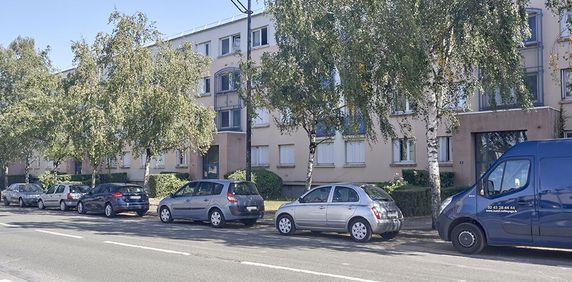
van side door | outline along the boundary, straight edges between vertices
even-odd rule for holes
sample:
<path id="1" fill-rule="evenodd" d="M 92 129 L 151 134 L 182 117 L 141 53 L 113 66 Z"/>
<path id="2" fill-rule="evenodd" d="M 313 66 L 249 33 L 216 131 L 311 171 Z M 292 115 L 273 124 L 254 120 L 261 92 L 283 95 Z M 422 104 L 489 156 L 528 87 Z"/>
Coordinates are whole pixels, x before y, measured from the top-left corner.
<path id="1" fill-rule="evenodd" d="M 501 245 L 528 244 L 532 244 L 532 220 L 535 215 L 535 196 L 534 157 L 520 157 L 503 160 L 487 171 L 487 173 L 479 184 L 479 192 L 477 196 L 477 218 L 484 227 L 487 237 L 488 242 L 493 245 L 497 244 Z"/>
<path id="2" fill-rule="evenodd" d="M 540 183 L 538 191 L 538 234 L 535 234 L 535 240 L 541 244 L 562 247 L 570 247 L 572 243 L 572 156 L 544 158 L 539 161 L 539 169 Z"/>

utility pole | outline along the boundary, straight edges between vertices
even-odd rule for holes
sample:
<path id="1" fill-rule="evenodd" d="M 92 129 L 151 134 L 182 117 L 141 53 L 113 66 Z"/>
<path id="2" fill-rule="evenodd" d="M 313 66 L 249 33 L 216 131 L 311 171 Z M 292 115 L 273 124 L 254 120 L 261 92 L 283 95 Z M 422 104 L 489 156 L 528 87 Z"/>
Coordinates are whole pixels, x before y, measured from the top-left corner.
<path id="1" fill-rule="evenodd" d="M 252 108 L 251 101 L 252 103 L 251 90 L 251 75 L 250 71 L 251 67 L 251 50 L 252 46 L 251 39 L 252 34 L 251 29 L 251 17 L 252 13 L 251 4 L 251 0 L 247 0 L 247 5 L 246 7 L 242 4 L 240 0 L 230 0 L 241 13 L 247 14 L 247 68 L 246 95 L 246 170 L 246 180 L 251 181 L 252 166 L 251 165 L 251 138 Z"/>

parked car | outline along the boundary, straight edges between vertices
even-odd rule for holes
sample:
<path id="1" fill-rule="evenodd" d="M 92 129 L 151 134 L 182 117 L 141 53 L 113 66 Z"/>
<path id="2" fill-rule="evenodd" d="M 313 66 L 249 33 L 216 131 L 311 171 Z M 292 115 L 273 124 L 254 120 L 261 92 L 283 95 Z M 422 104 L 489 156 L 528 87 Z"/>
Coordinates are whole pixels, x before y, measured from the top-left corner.
<path id="1" fill-rule="evenodd" d="M 213 227 L 218 228 L 223 227 L 227 221 L 239 221 L 248 226 L 256 224 L 257 220 L 263 217 L 264 213 L 264 201 L 257 189 L 255 184 L 251 182 L 226 180 L 199 180 L 197 181 L 191 181 L 179 189 L 171 195 L 161 200 L 158 206 L 158 213 L 162 222 L 167 223 L 171 222 L 175 219 L 188 219 L 200 221 L 209 221 Z"/>
<path id="2" fill-rule="evenodd" d="M 375 185 L 366 184 L 340 183 L 326 185 L 317 187 L 302 195 L 298 200 L 281 206 L 275 214 L 275 222 L 277 231 L 283 235 L 292 235 L 298 230 L 308 230 L 316 232 L 328 231 L 337 232 L 349 232 L 353 240 L 360 242 L 366 242 L 370 240 L 373 234 L 379 234 L 384 238 L 389 240 L 399 234 L 403 221 L 403 215 L 391 197 L 381 188 Z"/>
<path id="3" fill-rule="evenodd" d="M 572 139 L 560 139 L 558 140 L 532 141 L 518 144 L 506 151 L 482 176 L 472 187 L 443 201 L 437 223 L 438 233 L 443 240 L 450 241 L 457 250 L 466 254 L 478 253 L 486 246 L 529 246 L 567 248 L 572 248 Z"/>
<path id="4" fill-rule="evenodd" d="M 71 208 L 76 208 L 79 198 L 85 194 L 90 190 L 90 187 L 86 185 L 69 183 L 58 183 L 51 186 L 47 191 L 47 192 L 41 195 L 38 201 L 38 208 L 43 209 L 53 207 L 59 207 L 61 211 L 65 211 Z"/>
<path id="5" fill-rule="evenodd" d="M 41 194 L 44 192 L 42 188 L 39 184 L 31 183 L 28 184 L 24 183 L 15 183 L 11 185 L 1 193 L 1 197 L 5 206 L 8 206 L 13 203 L 17 203 L 20 207 L 29 206 L 35 206 Z"/>
<path id="6" fill-rule="evenodd" d="M 78 213 L 82 214 L 91 213 L 103 213 L 108 217 L 114 217 L 116 213 L 132 211 L 136 212 L 140 216 L 145 215 L 149 208 L 149 200 L 147 195 L 142 186 L 132 184 L 116 183 L 106 183 L 104 184 L 100 184 L 86 194 L 79 198 L 77 206 Z"/>

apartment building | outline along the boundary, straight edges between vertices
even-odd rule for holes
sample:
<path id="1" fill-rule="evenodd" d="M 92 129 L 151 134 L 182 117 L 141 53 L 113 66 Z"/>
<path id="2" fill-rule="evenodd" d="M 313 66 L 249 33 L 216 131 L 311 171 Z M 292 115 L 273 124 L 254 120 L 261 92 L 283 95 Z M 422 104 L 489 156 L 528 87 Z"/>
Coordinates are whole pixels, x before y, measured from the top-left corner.
<path id="1" fill-rule="evenodd" d="M 522 50 L 527 84 L 534 98 L 534 108 L 527 111 L 520 109 L 516 103 L 502 103 L 498 94 L 477 94 L 467 101 L 462 101 L 458 107 L 468 106 L 471 111 L 459 113 L 460 127 L 453 132 L 444 127 L 439 129 L 439 159 L 441 171 L 455 171 L 456 185 L 469 185 L 509 147 L 521 141 L 572 136 L 572 125 L 565 122 L 572 111 L 572 66 L 563 58 L 571 51 L 567 23 L 568 14 L 557 16 L 544 8 L 544 0 L 533 0 L 528 11 L 528 19 L 532 34 Z M 151 165 L 151 174 L 166 171 L 189 172 L 192 178 L 221 178 L 225 173 L 245 167 L 245 140 L 246 112 L 237 90 L 240 85 L 240 57 L 237 52 L 246 53 L 246 18 L 238 18 L 203 27 L 170 39 L 174 47 L 188 41 L 196 46 L 197 51 L 212 59 L 212 64 L 200 82 L 197 101 L 212 107 L 217 113 L 216 121 L 218 129 L 213 144 L 206 155 L 202 156 L 195 152 L 187 151 L 170 152 L 155 158 Z M 398 132 L 398 138 L 371 143 L 362 135 L 346 135 L 342 132 L 318 132 L 319 138 L 325 139 L 317 148 L 314 180 L 316 184 L 331 182 L 351 181 L 376 182 L 389 180 L 406 168 L 423 169 L 427 167 L 426 146 L 423 123 L 415 118 L 407 100 L 401 99 L 394 104 L 392 122 L 397 129 L 404 118 L 411 124 L 411 133 Z M 272 114 L 264 109 L 256 109 L 258 116 L 253 123 L 252 148 L 252 165 L 274 171 L 282 177 L 287 186 L 304 185 L 308 154 L 308 141 L 303 131 L 282 135 L 273 122 Z M 267 14 L 259 13 L 252 17 L 252 57 L 256 62 L 264 52 L 276 51 L 272 20 Z M 137 153 L 126 149 L 122 156 L 101 170 L 116 172 L 127 172 L 132 181 L 143 181 L 143 156 L 136 160 Z M 70 173 L 88 172 L 87 162 L 68 161 L 60 170 Z M 51 163 L 35 159 L 32 166 L 32 174 L 36 175 L 49 168 Z M 23 168 L 21 164 L 10 168 L 10 174 L 23 174 Z M 498 110 L 492 111 L 489 99 L 496 99 Z"/>

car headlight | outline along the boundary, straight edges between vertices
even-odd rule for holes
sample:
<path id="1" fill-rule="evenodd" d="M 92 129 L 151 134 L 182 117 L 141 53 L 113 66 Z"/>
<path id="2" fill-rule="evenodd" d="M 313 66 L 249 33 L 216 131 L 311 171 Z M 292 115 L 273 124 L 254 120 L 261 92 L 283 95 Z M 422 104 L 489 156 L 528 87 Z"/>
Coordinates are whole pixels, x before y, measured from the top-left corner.
<path id="1" fill-rule="evenodd" d="M 439 215 L 440 214 L 441 214 L 446 207 L 451 203 L 452 199 L 452 197 L 448 197 L 450 198 L 445 199 L 442 203 L 440 207 Z"/>

